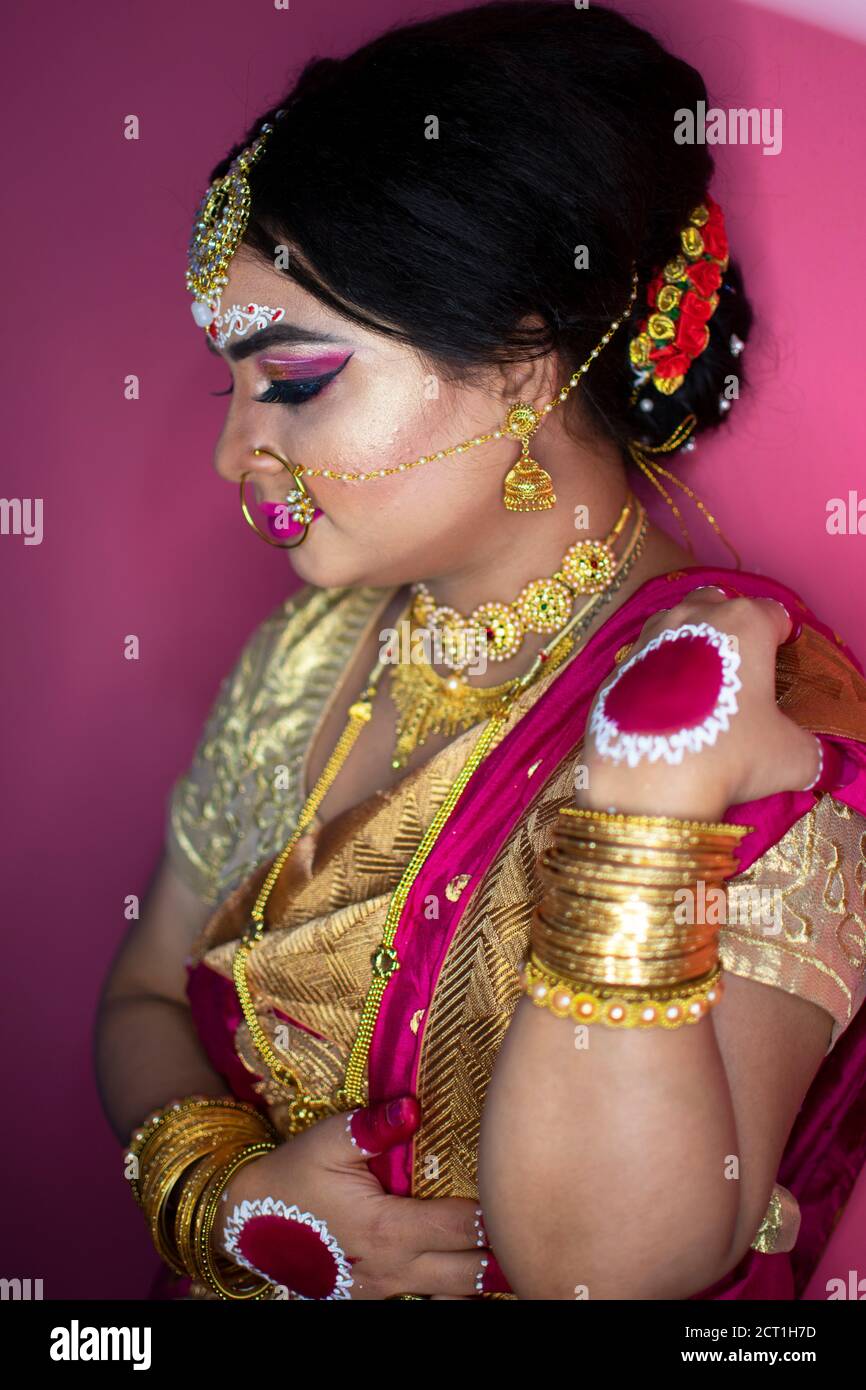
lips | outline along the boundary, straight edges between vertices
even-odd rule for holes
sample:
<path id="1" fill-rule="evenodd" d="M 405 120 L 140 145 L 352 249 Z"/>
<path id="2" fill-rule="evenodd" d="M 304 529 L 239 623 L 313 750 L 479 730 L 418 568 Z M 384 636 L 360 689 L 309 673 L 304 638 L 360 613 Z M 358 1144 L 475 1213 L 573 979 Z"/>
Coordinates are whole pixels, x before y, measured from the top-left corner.
<path id="1" fill-rule="evenodd" d="M 289 506 L 284 502 L 261 501 L 257 504 L 259 511 L 263 514 L 269 534 L 276 540 L 291 538 L 301 533 L 303 529 L 303 523 L 291 519 Z M 315 507 L 310 526 L 323 514 L 322 510 Z"/>

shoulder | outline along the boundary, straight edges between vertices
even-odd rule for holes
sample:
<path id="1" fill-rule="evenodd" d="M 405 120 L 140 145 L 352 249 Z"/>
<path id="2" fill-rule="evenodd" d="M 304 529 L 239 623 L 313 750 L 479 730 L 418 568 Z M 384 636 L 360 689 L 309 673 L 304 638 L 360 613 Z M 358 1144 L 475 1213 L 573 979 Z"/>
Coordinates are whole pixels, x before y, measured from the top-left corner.
<path id="1" fill-rule="evenodd" d="M 836 1043 L 866 997 L 866 816 L 844 802 L 825 794 L 747 869 L 729 881 L 727 917 L 719 935 L 720 957 L 725 970 L 804 998 L 822 1008 L 833 1020 L 829 1051 Z"/>

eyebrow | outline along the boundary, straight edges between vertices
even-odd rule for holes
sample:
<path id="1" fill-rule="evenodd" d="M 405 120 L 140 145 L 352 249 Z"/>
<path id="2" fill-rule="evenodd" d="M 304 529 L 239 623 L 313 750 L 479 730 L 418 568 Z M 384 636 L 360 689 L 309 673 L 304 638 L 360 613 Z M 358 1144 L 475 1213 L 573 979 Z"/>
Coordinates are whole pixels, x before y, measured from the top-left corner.
<path id="1" fill-rule="evenodd" d="M 240 361 L 267 347 L 277 344 L 319 343 L 328 344 L 337 344 L 344 343 L 346 339 L 334 334 L 315 332 L 300 325 L 285 323 L 279 323 L 260 330 L 228 347 L 225 354 L 232 360 Z M 205 335 L 207 347 L 214 355 L 223 356 L 209 335 Z"/>

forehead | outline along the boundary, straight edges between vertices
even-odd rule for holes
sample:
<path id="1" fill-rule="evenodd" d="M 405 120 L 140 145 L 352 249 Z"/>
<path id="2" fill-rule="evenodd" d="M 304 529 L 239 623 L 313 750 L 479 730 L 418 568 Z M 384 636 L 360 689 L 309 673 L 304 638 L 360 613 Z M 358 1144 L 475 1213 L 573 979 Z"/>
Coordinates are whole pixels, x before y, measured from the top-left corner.
<path id="1" fill-rule="evenodd" d="M 269 296 L 269 303 L 287 306 L 291 298 L 296 304 L 304 292 L 289 277 L 279 271 L 260 256 L 254 254 L 241 247 L 233 257 L 229 266 L 226 285 L 220 297 L 224 305 L 257 296 L 261 300 L 263 296 Z"/>
<path id="2" fill-rule="evenodd" d="M 223 353 L 238 358 L 248 355 L 250 343 L 256 349 L 276 343 L 311 342 L 334 343 L 346 341 L 342 320 L 286 275 L 281 273 L 259 256 L 240 248 L 230 263 L 226 283 L 220 294 L 220 311 L 224 328 L 231 335 L 220 349 L 207 333 L 205 338 L 208 349 L 218 356 Z M 267 327 L 275 310 L 282 310 L 272 329 Z M 244 344 L 238 352 L 232 350 Z"/>

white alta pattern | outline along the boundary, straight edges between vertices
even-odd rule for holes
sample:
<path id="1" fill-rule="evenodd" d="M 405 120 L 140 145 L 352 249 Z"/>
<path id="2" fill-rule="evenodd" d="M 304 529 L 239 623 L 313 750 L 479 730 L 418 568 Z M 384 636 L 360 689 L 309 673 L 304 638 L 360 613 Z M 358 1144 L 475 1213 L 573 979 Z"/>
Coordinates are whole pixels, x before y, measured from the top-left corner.
<path id="1" fill-rule="evenodd" d="M 333 1256 L 337 1269 L 334 1290 L 321 1301 L 350 1299 L 349 1289 L 354 1285 L 350 1266 L 345 1255 L 323 1221 L 308 1212 L 301 1212 L 297 1205 L 288 1206 L 281 1200 L 268 1196 L 263 1199 L 245 1200 L 235 1207 L 233 1213 L 226 1221 L 224 1243 L 226 1252 L 237 1262 L 270 1282 L 274 1282 L 271 1275 L 253 1265 L 240 1251 L 238 1241 L 244 1225 L 253 1217 L 265 1215 L 275 1215 L 294 1223 L 306 1225 L 312 1229 Z M 300 1294 L 290 1290 L 294 1297 L 303 1301 L 319 1301 Z"/>
<path id="2" fill-rule="evenodd" d="M 634 768 L 643 758 L 653 762 L 663 759 L 670 764 L 680 764 L 686 751 L 697 753 L 704 747 L 714 744 L 719 733 L 728 730 L 730 718 L 739 710 L 735 694 L 742 686 L 736 673 L 741 660 L 730 634 L 718 630 L 707 622 L 697 624 L 684 624 L 674 629 L 666 629 L 626 662 L 599 697 L 591 717 L 589 726 L 599 753 L 618 763 L 624 761 Z M 607 697 L 626 673 L 664 643 L 694 637 L 702 638 L 719 651 L 722 665 L 722 680 L 714 708 L 700 724 L 683 727 L 668 735 L 623 733 L 618 723 L 606 714 Z"/>

